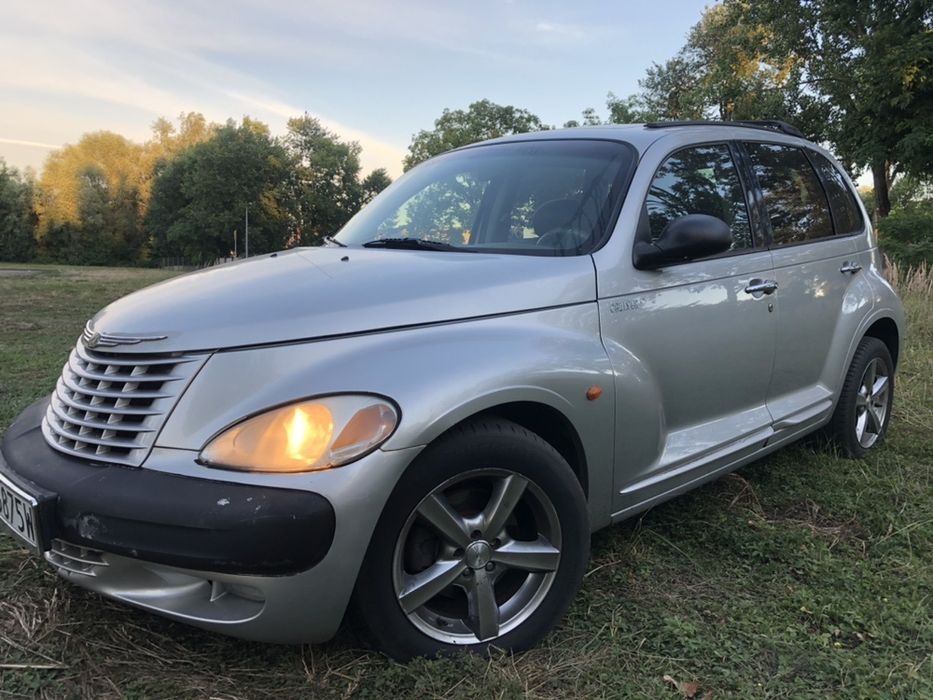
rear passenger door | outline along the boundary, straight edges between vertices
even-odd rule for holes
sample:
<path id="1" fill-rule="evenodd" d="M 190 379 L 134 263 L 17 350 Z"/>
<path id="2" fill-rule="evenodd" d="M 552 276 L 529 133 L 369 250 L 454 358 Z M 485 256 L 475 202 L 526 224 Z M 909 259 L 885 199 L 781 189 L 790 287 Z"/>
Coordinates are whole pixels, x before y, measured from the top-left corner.
<path id="1" fill-rule="evenodd" d="M 765 209 L 765 223 L 770 230 L 774 277 L 779 285 L 774 297 L 777 326 L 774 363 L 767 401 L 777 434 L 789 434 L 807 429 L 827 416 L 832 407 L 837 378 L 828 374 L 829 357 L 850 284 L 863 284 L 858 275 L 859 266 L 869 264 L 861 250 L 865 223 L 851 191 L 834 165 L 816 151 L 786 144 L 746 142 L 744 148 Z M 852 297 L 870 305 L 870 293 Z"/>

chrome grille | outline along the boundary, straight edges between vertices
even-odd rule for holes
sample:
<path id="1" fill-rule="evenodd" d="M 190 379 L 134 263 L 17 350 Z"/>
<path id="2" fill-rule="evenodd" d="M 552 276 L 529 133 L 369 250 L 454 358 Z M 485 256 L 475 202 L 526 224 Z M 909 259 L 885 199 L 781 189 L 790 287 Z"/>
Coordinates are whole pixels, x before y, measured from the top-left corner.
<path id="1" fill-rule="evenodd" d="M 206 359 L 206 355 L 174 353 L 146 354 L 103 352 L 86 348 L 81 338 L 71 353 L 51 398 L 42 427 L 47 442 L 54 448 L 71 455 L 99 461 L 139 466 L 146 458 L 167 415 L 189 382 Z"/>

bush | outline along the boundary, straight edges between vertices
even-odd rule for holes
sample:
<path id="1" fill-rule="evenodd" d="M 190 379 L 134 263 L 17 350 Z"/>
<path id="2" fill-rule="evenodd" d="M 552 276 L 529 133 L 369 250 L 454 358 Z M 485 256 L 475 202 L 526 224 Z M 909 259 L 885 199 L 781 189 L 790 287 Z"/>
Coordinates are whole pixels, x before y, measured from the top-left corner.
<path id="1" fill-rule="evenodd" d="M 933 266 L 933 205 L 900 208 L 895 210 L 879 224 L 879 243 L 884 253 L 902 268 L 918 267 L 922 265 Z"/>

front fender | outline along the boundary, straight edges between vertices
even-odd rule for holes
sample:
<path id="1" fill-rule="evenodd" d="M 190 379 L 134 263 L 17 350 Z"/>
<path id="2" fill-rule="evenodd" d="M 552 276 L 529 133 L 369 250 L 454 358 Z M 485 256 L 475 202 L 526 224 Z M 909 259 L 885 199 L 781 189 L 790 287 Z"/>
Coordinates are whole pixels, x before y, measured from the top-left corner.
<path id="1" fill-rule="evenodd" d="M 317 395 L 337 393 L 377 393 L 393 399 L 402 410 L 398 429 L 381 449 L 396 450 L 425 445 L 465 418 L 506 403 L 531 402 L 545 405 L 563 414 L 578 432 L 587 463 L 592 525 L 597 527 L 608 522 L 612 481 L 614 410 L 615 397 L 610 363 L 599 339 L 598 314 L 595 302 L 565 307 L 398 331 L 260 348 L 220 352 L 211 357 L 183 395 L 156 441 L 157 448 L 200 450 L 213 436 L 244 417 L 277 405 Z M 585 391 L 594 384 L 604 389 L 601 399 L 588 401 Z"/>

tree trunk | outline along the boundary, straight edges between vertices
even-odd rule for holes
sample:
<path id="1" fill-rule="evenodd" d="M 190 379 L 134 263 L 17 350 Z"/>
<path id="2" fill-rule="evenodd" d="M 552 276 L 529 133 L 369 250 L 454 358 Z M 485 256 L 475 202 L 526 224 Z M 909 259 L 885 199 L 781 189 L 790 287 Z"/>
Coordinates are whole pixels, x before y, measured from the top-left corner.
<path id="1" fill-rule="evenodd" d="M 874 161 L 871 166 L 873 181 L 876 217 L 879 219 L 886 217 L 889 213 L 891 208 L 889 194 L 888 164 L 884 161 Z"/>

